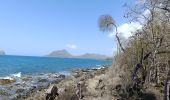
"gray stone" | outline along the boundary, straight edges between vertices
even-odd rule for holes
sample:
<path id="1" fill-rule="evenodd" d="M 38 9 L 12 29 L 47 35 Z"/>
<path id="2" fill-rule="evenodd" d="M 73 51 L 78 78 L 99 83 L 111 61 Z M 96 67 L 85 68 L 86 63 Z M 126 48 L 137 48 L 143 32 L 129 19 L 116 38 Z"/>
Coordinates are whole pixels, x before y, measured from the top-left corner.
<path id="1" fill-rule="evenodd" d="M 58 97 L 59 93 L 58 95 L 58 88 L 54 85 L 52 85 L 46 90 L 45 95 L 45 100 L 54 100 L 57 94 Z"/>

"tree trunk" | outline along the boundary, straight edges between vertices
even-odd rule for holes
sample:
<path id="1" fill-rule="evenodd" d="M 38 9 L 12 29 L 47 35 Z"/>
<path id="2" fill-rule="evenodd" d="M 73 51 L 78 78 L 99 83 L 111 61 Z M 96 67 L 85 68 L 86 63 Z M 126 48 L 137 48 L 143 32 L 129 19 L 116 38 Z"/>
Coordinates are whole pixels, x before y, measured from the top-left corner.
<path id="1" fill-rule="evenodd" d="M 159 84 L 160 82 L 160 78 L 159 75 L 160 77 L 159 73 L 160 69 L 159 71 L 159 66 L 156 66 L 156 83 Z"/>

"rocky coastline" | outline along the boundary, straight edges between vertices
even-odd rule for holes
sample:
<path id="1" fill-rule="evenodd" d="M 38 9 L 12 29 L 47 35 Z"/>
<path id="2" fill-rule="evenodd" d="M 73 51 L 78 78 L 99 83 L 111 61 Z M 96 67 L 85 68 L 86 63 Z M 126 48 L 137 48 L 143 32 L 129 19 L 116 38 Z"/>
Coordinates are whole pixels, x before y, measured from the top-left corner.
<path id="1" fill-rule="evenodd" d="M 45 74 L 29 75 L 24 75 L 20 77 L 15 76 L 7 77 L 3 78 L 5 79 L 0 79 L 0 100 L 18 100 L 20 98 L 25 98 L 29 96 L 29 94 L 35 91 L 40 90 L 47 88 L 51 84 L 60 82 L 61 80 L 65 78 L 65 75 L 57 73 L 49 73 Z"/>
<path id="2" fill-rule="evenodd" d="M 88 89 L 93 88 L 93 86 L 99 84 L 98 82 L 101 82 L 100 77 L 104 75 L 108 69 L 110 65 L 101 65 L 103 66 L 98 66 L 94 68 L 88 69 L 76 69 L 71 71 L 70 74 L 71 75 L 67 75 L 56 73 L 41 74 L 30 76 L 31 75 L 27 75 L 17 78 L 18 77 L 14 77 L 11 79 L 0 79 L 0 88 L 1 88 L 0 93 L 0 99 L 5 100 L 44 100 L 47 98 L 46 93 L 49 89 L 51 86 L 51 88 L 56 87 L 57 89 L 57 94 L 59 94 L 60 95 L 55 95 L 55 99 L 52 100 L 67 100 L 71 98 L 74 98 L 71 100 L 77 100 L 80 98 L 84 97 L 84 94 L 79 95 L 80 93 L 78 86 L 79 85 L 82 87 L 83 92 L 87 92 L 86 94 L 89 94 L 86 90 L 87 88 L 85 85 L 86 82 L 88 84 Z M 85 89 L 84 91 L 83 89 L 84 87 Z M 54 92 L 52 91 L 50 90 L 50 92 Z M 97 77 L 97 81 L 96 79 Z"/>

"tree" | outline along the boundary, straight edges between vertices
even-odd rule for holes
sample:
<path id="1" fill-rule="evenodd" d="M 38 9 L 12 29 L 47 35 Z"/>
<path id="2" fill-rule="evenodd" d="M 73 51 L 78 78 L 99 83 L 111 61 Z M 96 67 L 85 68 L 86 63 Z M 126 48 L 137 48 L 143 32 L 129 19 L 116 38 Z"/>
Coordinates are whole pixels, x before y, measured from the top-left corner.
<path id="1" fill-rule="evenodd" d="M 120 61 L 119 59 L 119 63 L 120 67 L 124 66 L 127 71 L 126 73 L 135 74 L 136 74 L 138 78 L 138 72 L 142 73 L 141 74 L 141 77 L 144 77 L 143 81 L 145 85 L 151 84 L 155 84 L 160 85 L 161 81 L 162 81 L 166 78 L 161 78 L 167 74 L 167 70 L 163 70 L 164 68 L 165 67 L 169 69 L 167 66 L 168 66 L 168 62 L 170 57 L 170 0 L 144 0 L 144 2 L 140 3 L 138 3 L 133 6 L 128 7 L 129 12 L 127 13 L 125 17 L 131 20 L 129 21 L 131 22 L 135 22 L 139 23 L 142 27 L 139 31 L 138 29 L 133 36 L 129 38 L 129 40 L 126 46 L 122 44 L 118 35 L 119 33 L 117 27 L 114 20 L 113 19 L 110 15 L 104 15 L 99 18 L 99 26 L 101 30 L 101 31 L 108 32 L 115 32 L 115 35 L 118 42 L 118 44 L 123 52 L 117 55 L 116 57 L 124 57 L 120 59 L 124 61 Z M 132 77 L 126 77 L 130 79 Z"/>
<path id="2" fill-rule="evenodd" d="M 118 35 L 119 34 L 117 26 L 115 23 L 115 22 L 111 16 L 109 15 L 104 15 L 100 17 L 99 20 L 99 27 L 101 31 L 106 32 L 113 32 L 115 28 L 115 35 L 119 45 L 122 51 L 125 52 L 124 48 L 123 48 L 122 44 Z"/>

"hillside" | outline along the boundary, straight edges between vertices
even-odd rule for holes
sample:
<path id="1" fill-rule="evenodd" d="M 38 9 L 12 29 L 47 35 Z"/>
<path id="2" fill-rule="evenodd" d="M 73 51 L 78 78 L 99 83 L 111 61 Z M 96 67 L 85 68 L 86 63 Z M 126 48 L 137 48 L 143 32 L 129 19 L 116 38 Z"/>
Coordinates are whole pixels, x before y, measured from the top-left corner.
<path id="1" fill-rule="evenodd" d="M 47 55 L 47 56 L 54 57 L 67 57 L 65 58 L 73 57 L 69 52 L 63 49 L 64 50 L 60 50 L 54 51 Z"/>
<path id="2" fill-rule="evenodd" d="M 62 49 L 64 50 L 60 50 L 54 51 L 48 54 L 47 56 L 52 57 L 58 57 L 71 58 L 84 58 L 97 59 L 104 59 L 108 58 L 108 56 L 94 53 L 87 53 L 82 55 L 78 55 L 78 56 L 73 55 L 66 50 Z"/>
<path id="3" fill-rule="evenodd" d="M 79 56 L 76 57 L 81 58 L 89 58 L 102 59 L 106 59 L 107 57 L 107 56 L 99 54 L 91 53 L 87 53 Z"/>

